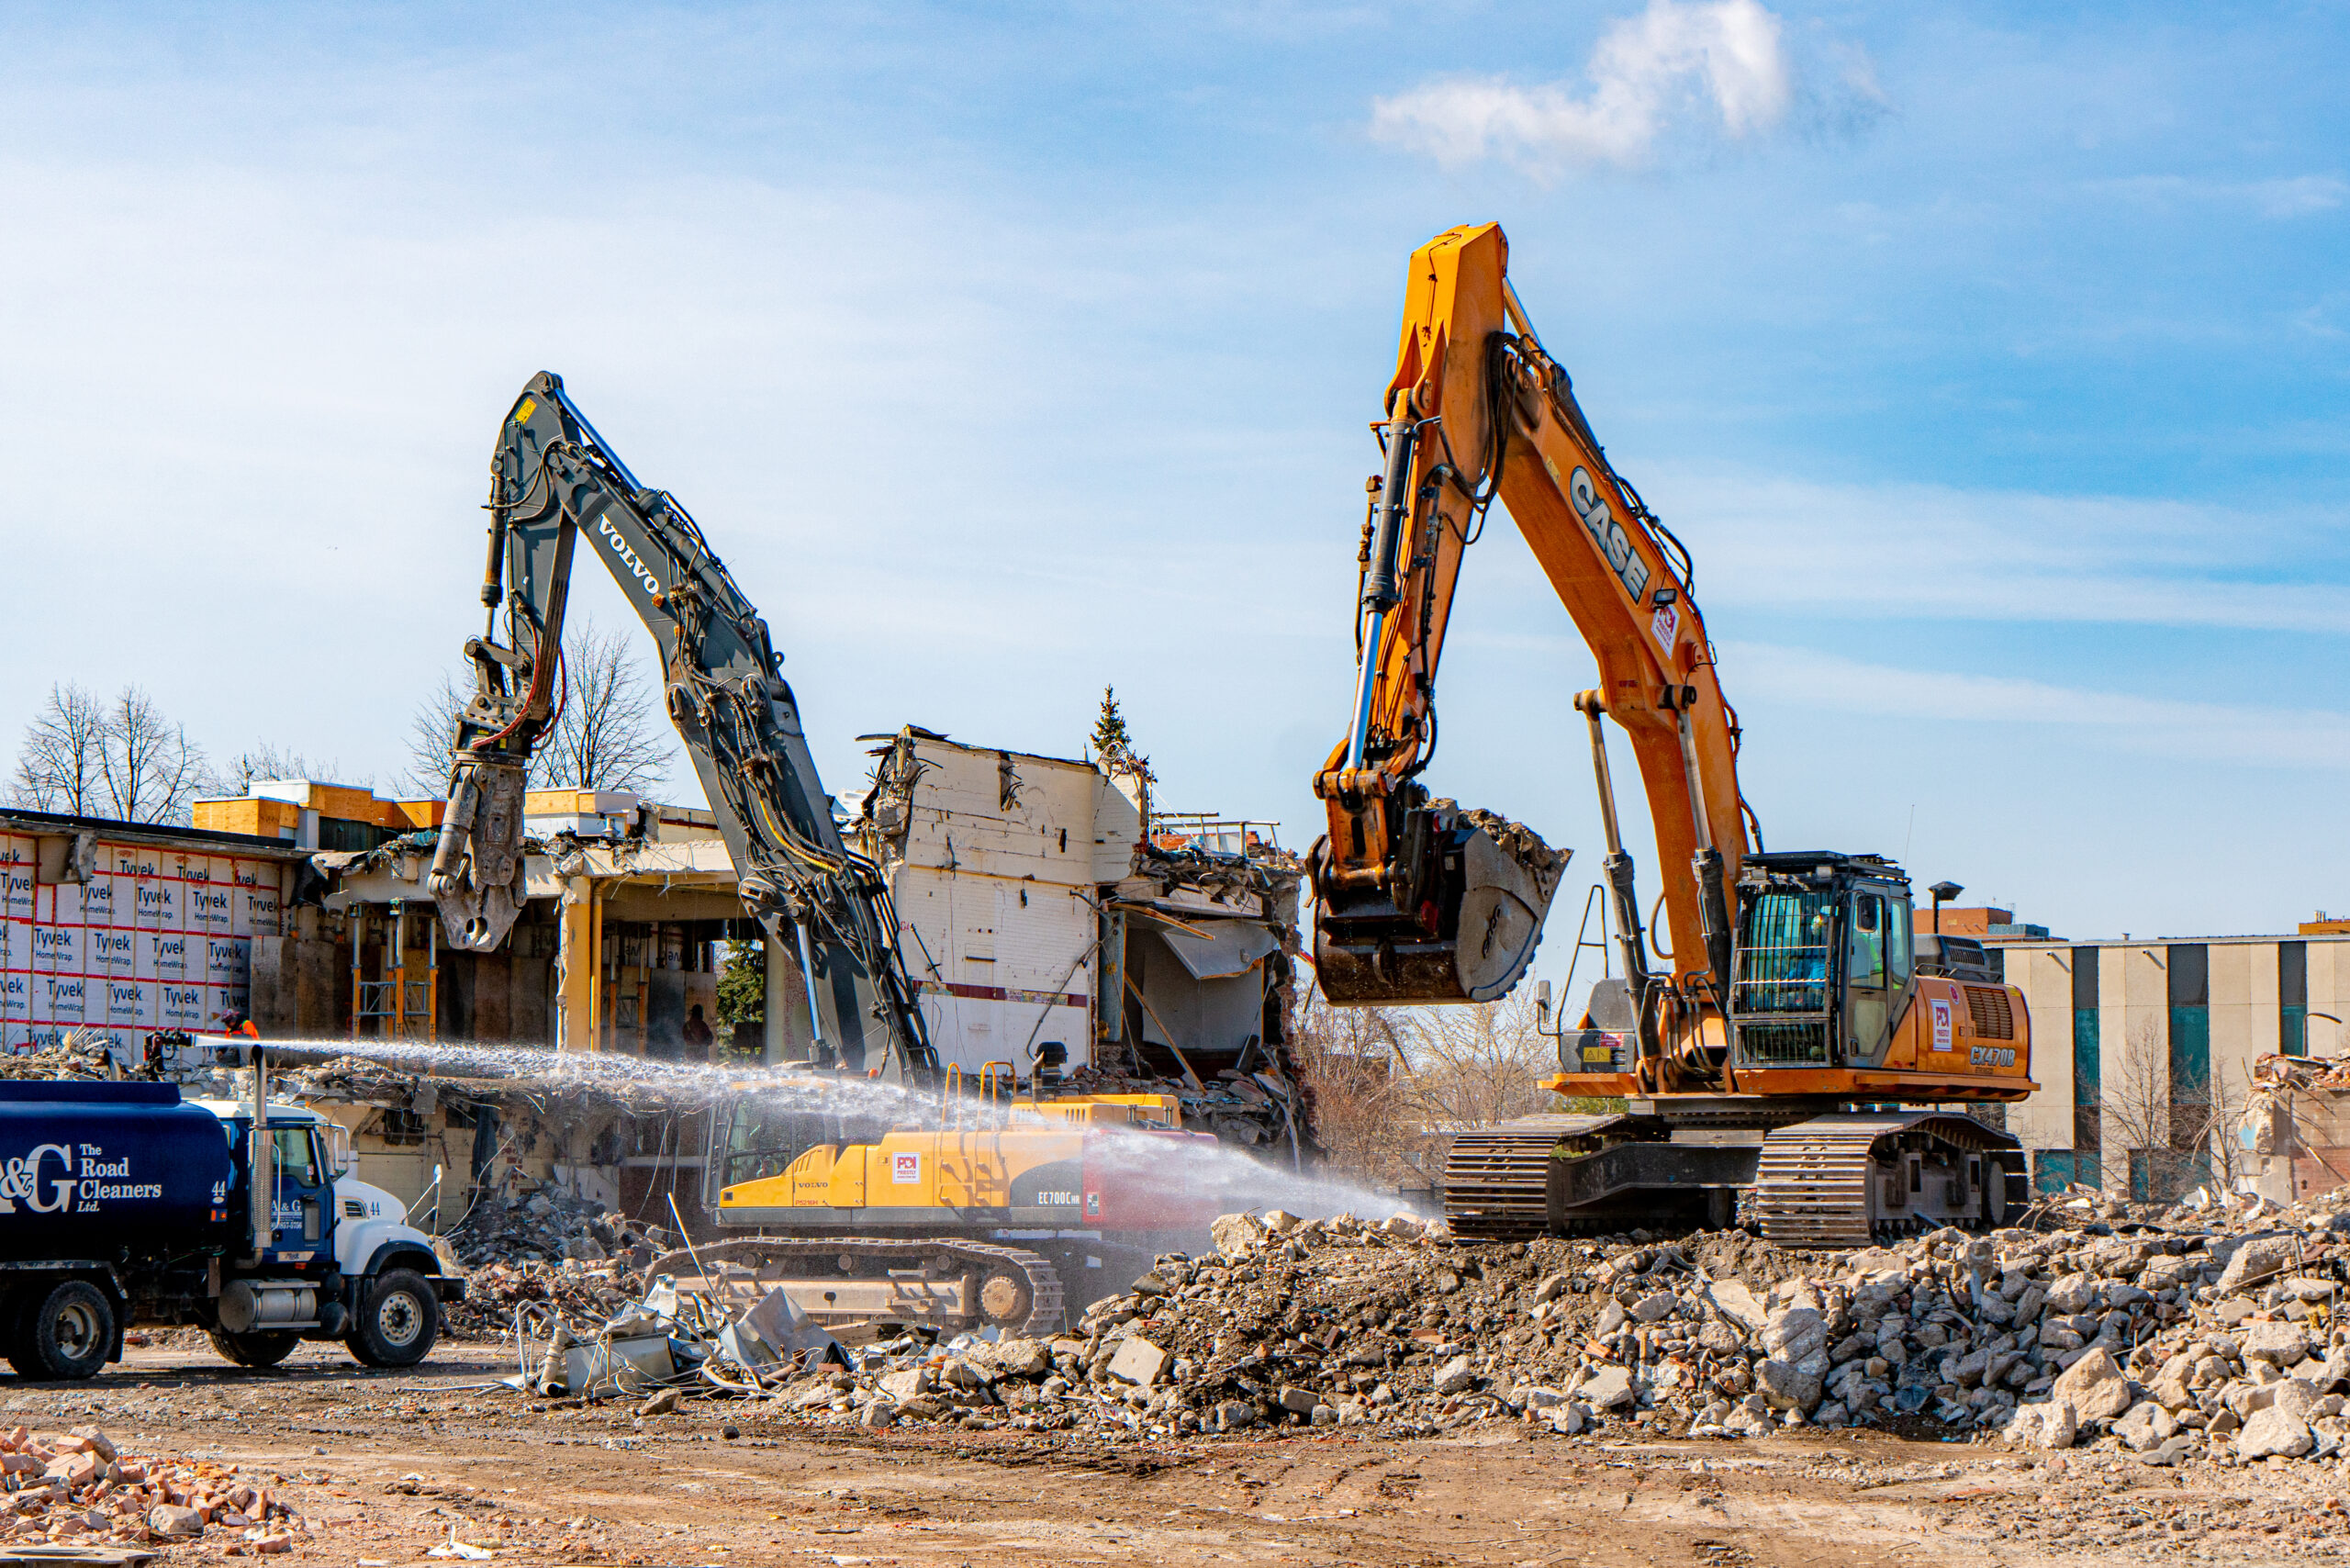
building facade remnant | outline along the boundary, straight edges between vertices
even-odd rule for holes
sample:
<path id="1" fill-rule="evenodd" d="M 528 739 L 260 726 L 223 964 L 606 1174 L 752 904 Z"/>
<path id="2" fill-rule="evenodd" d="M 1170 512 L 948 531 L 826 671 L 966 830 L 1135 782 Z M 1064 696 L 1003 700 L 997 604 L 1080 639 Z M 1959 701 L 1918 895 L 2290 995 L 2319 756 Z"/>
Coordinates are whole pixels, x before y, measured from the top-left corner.
<path id="1" fill-rule="evenodd" d="M 2263 1058 L 2337 1058 L 2350 1052 L 2350 935 L 2278 935 L 2072 942 L 2060 939 L 1993 940 L 2009 981 L 2024 991 L 2035 1026 L 2032 1072 L 2039 1092 L 2009 1111 L 2009 1126 L 2031 1149 L 2036 1187 L 2052 1192 L 2076 1182 L 2139 1199 L 2167 1200 L 2198 1187 L 2251 1190 L 2264 1180 L 2240 1141 L 2241 1119 L 2256 1093 L 2255 1073 Z"/>
<path id="2" fill-rule="evenodd" d="M 50 1047 L 73 1031 L 104 1040 L 118 1060 L 136 1060 L 142 1035 L 159 1030 L 218 1028 L 225 1016 L 248 1012 L 257 968 L 268 982 L 286 909 L 308 857 L 274 837 L 11 810 L 0 813 L 0 1050 L 19 1054 Z"/>

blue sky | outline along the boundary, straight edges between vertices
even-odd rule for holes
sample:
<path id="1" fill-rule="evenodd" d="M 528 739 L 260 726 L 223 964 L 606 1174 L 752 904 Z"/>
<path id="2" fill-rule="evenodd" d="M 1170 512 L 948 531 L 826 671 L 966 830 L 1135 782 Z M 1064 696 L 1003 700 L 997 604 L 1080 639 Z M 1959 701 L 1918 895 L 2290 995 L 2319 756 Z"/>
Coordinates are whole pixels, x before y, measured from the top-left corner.
<path id="1" fill-rule="evenodd" d="M 13 594 L 0 734 L 22 724 L 54 678 L 142 683 L 217 754 L 271 739 L 388 783 L 402 768 L 408 715 L 473 629 L 485 470 L 497 417 L 532 372 L 554 368 L 641 476 L 683 497 L 778 631 L 832 789 L 855 791 L 864 734 L 914 721 L 976 743 L 1073 754 L 1112 681 L 1174 805 L 1276 818 L 1301 846 L 1315 831 L 1307 779 L 1346 717 L 1354 540 L 1409 250 L 1454 222 L 1502 220 L 1518 287 L 1618 465 L 1698 554 L 1697 593 L 1749 732 L 1744 783 L 1774 846 L 1882 850 L 2076 936 L 2272 931 L 2350 899 L 2338 805 L 2350 764 L 2345 521 L 2350 512 L 2350 8 L 1868 6 L 1613 1 L 1591 6 L 613 8 L 8 6 L 0 23 L 0 425 Z M 1595 876 L 1599 837 L 1572 698 L 1591 667 L 1513 532 L 1494 527 L 1470 561 L 1445 666 L 1439 790 L 1532 821 Z M 600 580 L 582 599 L 607 622 L 625 610 Z"/>

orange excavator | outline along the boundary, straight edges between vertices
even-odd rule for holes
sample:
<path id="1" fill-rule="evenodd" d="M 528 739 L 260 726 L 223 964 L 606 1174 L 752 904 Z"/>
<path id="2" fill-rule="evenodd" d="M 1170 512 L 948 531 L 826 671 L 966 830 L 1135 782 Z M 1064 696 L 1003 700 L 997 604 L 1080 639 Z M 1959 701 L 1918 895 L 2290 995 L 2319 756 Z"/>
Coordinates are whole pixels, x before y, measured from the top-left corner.
<path id="1" fill-rule="evenodd" d="M 1333 1003 L 1408 1005 L 1489 1001 L 1507 992 L 1529 964 L 1564 857 L 1524 827 L 1431 797 L 1418 779 L 1438 739 L 1435 680 L 1463 553 L 1500 498 L 1596 659 L 1600 684 L 1574 700 L 1587 720 L 1607 850 L 1603 878 L 1620 973 L 1597 983 L 1579 1025 L 1550 1028 L 1547 984 L 1538 1012 L 1560 1046 L 1559 1095 L 1621 1103 L 1622 1111 L 1537 1116 L 1460 1135 L 1444 1172 L 1445 1204 L 1457 1233 L 1494 1238 L 1748 1220 L 1782 1245 L 1848 1245 L 1937 1225 L 1997 1225 L 2029 1198 L 2019 1142 L 1969 1108 L 2021 1101 L 2033 1091 L 2025 1001 L 1999 979 L 1980 942 L 1916 932 L 1908 874 L 1880 855 L 1766 850 L 1736 775 L 1740 731 L 1695 599 L 1693 557 L 1607 462 L 1561 366 L 1543 346 L 1508 280 L 1504 232 L 1492 223 L 1448 230 L 1413 254 L 1399 351 L 1379 431 L 1384 452 L 1360 550 L 1359 679 L 1350 731 L 1314 780 L 1329 828 L 1313 854 L 1318 980 Z M 1633 860 L 1619 833 L 1603 720 L 1628 736 L 1654 823 L 1669 951 L 1642 927 Z"/>

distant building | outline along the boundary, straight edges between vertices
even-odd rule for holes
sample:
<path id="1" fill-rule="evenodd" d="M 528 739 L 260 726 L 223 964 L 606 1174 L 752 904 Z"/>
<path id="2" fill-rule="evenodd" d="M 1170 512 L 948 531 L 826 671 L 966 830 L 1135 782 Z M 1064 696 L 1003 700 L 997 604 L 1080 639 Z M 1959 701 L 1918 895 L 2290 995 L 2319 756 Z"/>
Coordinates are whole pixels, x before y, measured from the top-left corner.
<path id="1" fill-rule="evenodd" d="M 1939 911 L 1939 931 L 1944 935 L 1975 938 L 1988 942 L 2048 940 L 2052 933 L 2045 926 L 2015 921 L 2013 911 L 1991 906 L 1961 907 L 1945 905 Z M 1921 935 L 1937 931 L 1937 913 L 1929 902 L 1913 907 L 1913 929 Z"/>
<path id="2" fill-rule="evenodd" d="M 2223 1151 L 2214 1165 L 2214 1139 L 2230 1138 L 2250 1092 L 2252 1066 L 2264 1055 L 2335 1057 L 2350 1047 L 2350 932 L 2342 935 L 2244 935 L 2091 942 L 2001 940 L 2007 980 L 2024 991 L 2032 1025 L 2031 1074 L 2041 1090 L 2009 1114 L 2008 1125 L 2031 1150 L 2037 1186 L 2049 1191 L 2074 1181 L 2157 1199 L 2224 1177 L 2232 1157 Z"/>

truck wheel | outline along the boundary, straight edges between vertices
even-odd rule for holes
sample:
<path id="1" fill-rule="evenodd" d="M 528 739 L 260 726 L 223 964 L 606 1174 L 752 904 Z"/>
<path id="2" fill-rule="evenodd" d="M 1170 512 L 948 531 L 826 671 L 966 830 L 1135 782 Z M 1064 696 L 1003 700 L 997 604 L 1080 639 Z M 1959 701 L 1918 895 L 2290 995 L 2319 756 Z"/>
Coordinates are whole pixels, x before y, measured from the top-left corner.
<path id="1" fill-rule="evenodd" d="M 437 1339 L 440 1316 L 438 1301 L 431 1286 L 420 1275 L 409 1270 L 395 1268 L 369 1282 L 347 1341 L 355 1358 L 372 1367 L 405 1367 L 422 1361 Z"/>
<path id="2" fill-rule="evenodd" d="M 300 1335 L 297 1331 L 261 1331 L 238 1334 L 215 1329 L 207 1335 L 215 1350 L 224 1358 L 241 1366 L 259 1368 L 273 1366 L 283 1361 L 299 1342 Z"/>
<path id="3" fill-rule="evenodd" d="M 21 1375 L 32 1379 L 81 1380 L 94 1376 L 103 1369 L 116 1336 L 115 1312 L 104 1294 L 85 1280 L 68 1280 L 57 1285 L 31 1305 L 21 1321 L 17 1341 L 7 1349 L 8 1359 Z"/>

